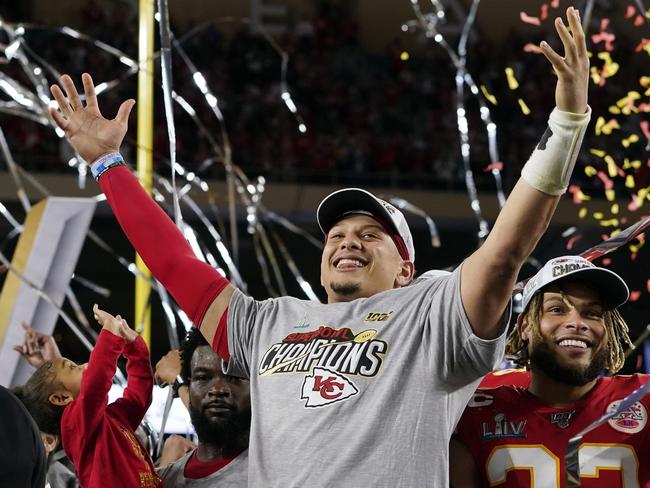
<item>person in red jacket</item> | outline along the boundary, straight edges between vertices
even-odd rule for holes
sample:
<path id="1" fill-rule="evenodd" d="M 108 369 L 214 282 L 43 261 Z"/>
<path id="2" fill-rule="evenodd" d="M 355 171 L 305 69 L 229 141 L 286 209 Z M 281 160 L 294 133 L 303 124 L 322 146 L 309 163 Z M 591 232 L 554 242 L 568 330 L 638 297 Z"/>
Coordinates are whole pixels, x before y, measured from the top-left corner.
<path id="1" fill-rule="evenodd" d="M 80 365 L 62 357 L 44 363 L 21 389 L 22 399 L 42 431 L 61 435 L 64 450 L 75 466 L 81 485 L 86 488 L 116 486 L 150 488 L 163 487 L 148 454 L 137 439 L 135 432 L 151 402 L 153 379 L 147 346 L 142 338 L 135 333 L 119 315 L 115 317 L 94 305 L 94 315 L 102 328 L 88 363 Z M 128 385 L 122 398 L 108 405 L 108 394 L 117 365 L 117 360 L 122 353 L 127 360 Z"/>

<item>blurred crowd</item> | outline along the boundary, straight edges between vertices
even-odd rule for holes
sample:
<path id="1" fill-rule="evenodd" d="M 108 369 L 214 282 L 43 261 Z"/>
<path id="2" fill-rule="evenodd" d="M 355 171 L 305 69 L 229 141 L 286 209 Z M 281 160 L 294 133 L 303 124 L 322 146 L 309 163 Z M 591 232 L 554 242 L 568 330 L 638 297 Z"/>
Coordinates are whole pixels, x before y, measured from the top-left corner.
<path id="1" fill-rule="evenodd" d="M 251 176 L 264 175 L 273 181 L 376 185 L 405 188 L 464 189 L 465 177 L 460 151 L 456 111 L 455 69 L 445 49 L 424 39 L 416 53 L 404 47 L 399 31 L 381 52 L 367 52 L 360 43 L 358 21 L 348 3 L 319 1 L 313 17 L 290 18 L 285 33 L 277 37 L 278 46 L 289 54 L 287 79 L 290 93 L 308 130 L 299 132 L 298 123 L 281 100 L 281 58 L 266 39 L 245 23 L 238 26 L 233 36 L 225 36 L 220 22 L 185 27 L 176 33 L 179 42 L 217 97 L 233 151 L 233 160 Z M 542 100 L 552 100 L 552 84 L 539 84 L 549 70 L 539 55 L 523 52 L 524 40 L 513 31 L 497 46 L 477 32 L 470 39 L 467 61 L 472 78 L 496 97 L 497 105 L 488 103 L 498 130 L 499 160 L 504 163 L 505 188 L 510 188 L 531 151 L 550 108 Z M 30 48 L 59 71 L 76 75 L 88 70 L 98 82 L 119 78 L 127 69 L 119 60 L 87 42 L 79 41 L 47 29 L 33 29 L 25 37 Z M 14 116 L 3 116 L 5 132 L 15 157 L 26 168 L 41 171 L 61 171 L 60 160 L 70 156 L 69 148 L 54 135 L 52 129 Z M 137 14 L 127 3 L 101 4 L 89 1 L 83 9 L 83 32 L 136 58 Z M 206 177 L 219 177 L 223 169 L 211 144 L 191 119 L 177 106 L 176 119 L 178 158 L 182 164 Z M 491 164 L 486 130 L 475 97 L 466 89 L 472 167 L 480 190 L 493 191 L 494 181 L 485 168 Z M 222 147 L 221 126 L 195 84 L 190 70 L 176 51 L 173 57 L 174 89 L 191 104 L 211 137 Z M 641 74 L 640 68 L 630 61 L 607 85 L 591 88 L 599 94 L 590 98 L 595 114 L 607 114 L 607 108 L 629 91 Z M 157 91 L 155 113 L 155 149 L 159 159 L 168 155 L 168 137 L 161 95 Z M 103 96 L 105 106 L 114 111 L 114 101 L 135 95 L 135 74 Z M 606 144 L 616 160 L 639 158 L 642 147 L 625 148 L 617 142 Z M 14 61 L 1 68 L 6 75 L 27 83 L 18 63 Z M 509 90 L 504 70 L 510 66 L 521 85 L 515 90 Z M 601 183 L 576 170 L 578 184 L 599 187 Z M 621 130 L 638 131 L 638 119 L 627 117 Z M 631 56 L 634 43 L 620 39 L 621 53 Z M 517 99 L 523 100 L 532 111 L 524 116 Z M 589 135 L 584 147 L 602 146 Z M 582 154 L 579 164 L 586 164 L 589 154 Z"/>

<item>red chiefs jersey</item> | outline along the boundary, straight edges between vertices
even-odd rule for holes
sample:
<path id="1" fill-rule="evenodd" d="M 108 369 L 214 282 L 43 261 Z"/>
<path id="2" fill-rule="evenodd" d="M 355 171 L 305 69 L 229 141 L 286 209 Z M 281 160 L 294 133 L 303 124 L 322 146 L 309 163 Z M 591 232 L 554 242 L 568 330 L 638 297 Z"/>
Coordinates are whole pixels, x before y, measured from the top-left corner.
<path id="1" fill-rule="evenodd" d="M 530 382 L 530 372 L 524 368 L 517 369 L 509 368 L 507 369 L 497 370 L 489 373 L 482 379 L 479 385 L 479 388 L 493 388 L 505 385 L 527 387 Z"/>
<path id="2" fill-rule="evenodd" d="M 560 408 L 546 406 L 526 389 L 514 386 L 502 386 L 492 389 L 478 389 L 458 424 L 455 436 L 468 447 L 479 468 L 484 486 L 552 488 L 565 487 L 565 455 L 568 441 L 610 409 L 615 407 L 619 401 L 650 379 L 650 375 L 635 374 L 631 376 L 602 377 L 587 395 L 573 404 Z M 582 488 L 630 488 L 637 487 L 650 488 L 650 428 L 647 424 L 650 405 L 649 395 L 585 435 L 578 450 Z"/>

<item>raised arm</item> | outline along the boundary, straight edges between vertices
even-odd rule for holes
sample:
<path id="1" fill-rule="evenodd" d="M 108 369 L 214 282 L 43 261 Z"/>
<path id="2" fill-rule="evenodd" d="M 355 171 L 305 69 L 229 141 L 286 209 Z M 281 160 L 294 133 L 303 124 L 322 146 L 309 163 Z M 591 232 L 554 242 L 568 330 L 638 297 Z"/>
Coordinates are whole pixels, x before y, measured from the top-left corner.
<path id="1" fill-rule="evenodd" d="M 157 204 L 148 196 L 132 173 L 124 166 L 122 158 L 118 152 L 127 129 L 129 115 L 135 101 L 130 99 L 122 103 L 115 118 L 110 120 L 103 117 L 99 109 L 92 77 L 83 73 L 82 78 L 86 100 L 84 106 L 71 78 L 65 75 L 60 78 L 68 98 L 56 84 L 51 87 L 51 91 L 59 106 L 60 112 L 53 108 L 49 111 L 53 118 L 82 158 L 92 164 L 91 169 L 122 228 L 136 250 L 157 279 L 161 282 L 196 325 L 200 326 L 201 331 L 213 348 L 227 360 L 227 348 L 224 331 L 215 338 L 217 327 L 223 317 L 234 288 L 214 269 L 197 258 L 179 230 Z"/>
<path id="2" fill-rule="evenodd" d="M 570 6 L 566 11 L 571 34 L 560 18 L 555 19 L 555 26 L 564 47 L 564 57 L 560 56 L 545 42 L 541 43 L 542 52 L 552 65 L 557 76 L 556 99 L 556 108 L 550 116 L 547 130 L 522 171 L 522 175 L 510 195 L 485 243 L 465 261 L 462 271 L 461 282 L 462 301 L 475 334 L 480 337 L 488 339 L 497 337 L 502 331 L 501 318 L 508 304 L 519 270 L 547 228 L 560 197 L 566 190 L 590 115 L 587 99 L 589 67 L 584 35 L 577 10 Z"/>

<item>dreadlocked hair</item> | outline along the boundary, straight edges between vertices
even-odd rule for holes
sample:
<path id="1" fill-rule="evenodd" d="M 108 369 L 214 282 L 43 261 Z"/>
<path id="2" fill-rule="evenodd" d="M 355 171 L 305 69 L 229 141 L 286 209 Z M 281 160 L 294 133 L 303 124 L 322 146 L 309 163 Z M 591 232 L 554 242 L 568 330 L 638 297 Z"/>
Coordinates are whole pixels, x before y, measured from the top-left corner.
<path id="1" fill-rule="evenodd" d="M 56 405 L 50 402 L 49 396 L 59 390 L 65 387 L 58 381 L 52 368 L 53 362 L 48 360 L 36 370 L 24 385 L 13 388 L 12 391 L 21 401 L 32 416 L 38 426 L 40 431 L 51 434 L 60 435 L 60 425 L 65 405 Z"/>
<path id="2" fill-rule="evenodd" d="M 199 329 L 192 327 L 187 335 L 185 342 L 182 344 L 180 352 L 181 360 L 181 376 L 185 382 L 189 382 L 191 379 L 191 360 L 195 350 L 201 346 L 211 346 L 201 333 Z"/>
<path id="3" fill-rule="evenodd" d="M 537 293 L 532 299 L 526 311 L 519 317 L 515 326 L 508 336 L 505 349 L 506 357 L 520 367 L 530 368 L 528 349 L 528 343 L 521 338 L 520 326 L 524 318 L 528 319 L 533 336 L 537 339 L 541 339 L 540 324 L 542 313 L 543 293 Z M 607 366 L 609 374 L 614 374 L 623 367 L 625 359 L 624 347 L 632 347 L 632 342 L 629 336 L 629 327 L 618 311 L 617 309 L 605 311 L 604 322 L 607 333 L 607 344 L 609 355 Z"/>

